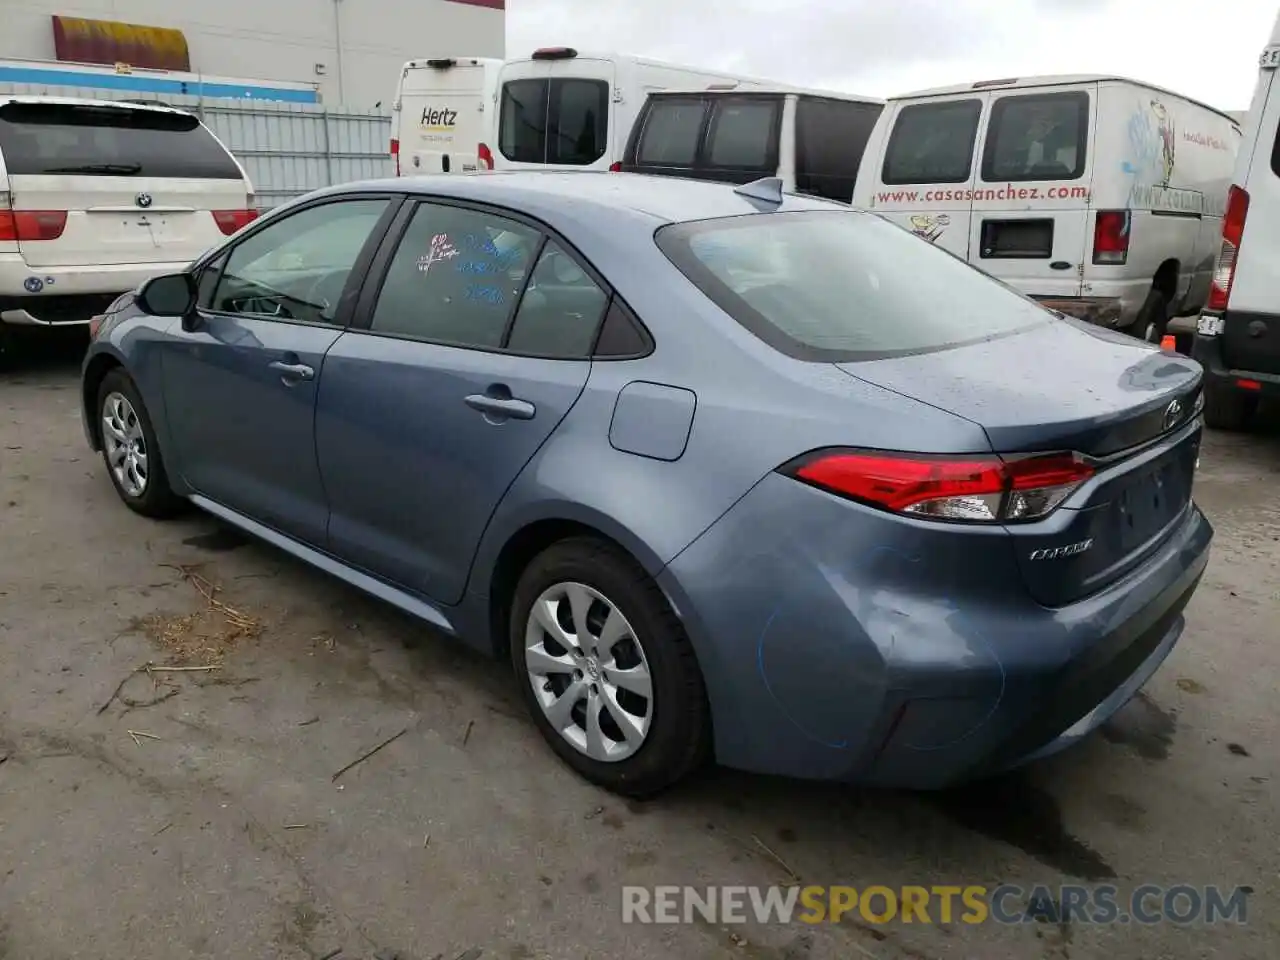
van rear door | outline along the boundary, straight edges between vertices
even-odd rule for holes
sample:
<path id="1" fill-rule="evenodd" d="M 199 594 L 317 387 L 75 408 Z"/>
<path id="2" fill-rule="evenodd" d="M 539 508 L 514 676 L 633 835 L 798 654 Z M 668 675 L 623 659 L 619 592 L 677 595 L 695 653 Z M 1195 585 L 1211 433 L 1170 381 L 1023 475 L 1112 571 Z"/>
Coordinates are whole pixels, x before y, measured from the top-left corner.
<path id="1" fill-rule="evenodd" d="M 248 219 L 249 185 L 241 168 L 222 145 L 194 116 L 181 112 L 111 103 L 48 100 L 13 100 L 0 106 L 0 147 L 8 173 L 12 210 L 32 212 L 30 233 L 18 239 L 21 256 L 29 266 L 73 266 L 192 261 Z"/>
<path id="2" fill-rule="evenodd" d="M 404 176 L 475 171 L 481 168 L 480 145 L 491 146 L 492 136 L 487 120 L 494 114 L 488 101 L 493 93 L 487 82 L 492 68 L 487 60 L 473 58 L 449 58 L 410 62 L 402 74 L 397 124 L 400 158 L 400 173 Z"/>
<path id="3" fill-rule="evenodd" d="M 551 53 L 505 64 L 499 76 L 498 145 L 494 166 L 500 169 L 542 169 L 607 170 L 611 162 L 611 144 L 627 131 L 614 131 L 613 93 L 616 81 L 616 64 L 610 59 L 575 56 L 571 50 L 561 54 Z"/>
<path id="4" fill-rule="evenodd" d="M 1097 84 L 1047 87 L 1005 93 L 992 91 L 982 138 L 982 150 L 974 193 L 968 255 L 973 264 L 1024 293 L 1045 298 L 1081 296 L 1090 220 L 1090 186 L 1093 174 L 1092 131 L 1096 128 Z"/>
<path id="5" fill-rule="evenodd" d="M 973 191 L 977 174 L 975 156 L 979 129 L 988 97 L 982 92 L 909 101 L 894 101 L 886 111 L 892 110 L 885 147 L 867 174 L 873 186 L 869 197 L 861 197 L 868 207 L 916 234 L 965 259 L 969 254 Z"/>

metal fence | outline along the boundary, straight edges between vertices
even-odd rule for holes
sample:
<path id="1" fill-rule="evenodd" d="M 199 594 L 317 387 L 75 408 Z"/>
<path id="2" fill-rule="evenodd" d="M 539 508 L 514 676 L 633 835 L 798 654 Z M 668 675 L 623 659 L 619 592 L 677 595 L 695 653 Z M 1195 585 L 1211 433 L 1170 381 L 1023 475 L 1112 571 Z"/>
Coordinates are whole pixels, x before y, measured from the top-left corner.
<path id="1" fill-rule="evenodd" d="M 259 206 L 267 208 L 323 186 L 390 175 L 395 171 L 388 151 L 392 124 L 388 113 L 346 107 L 187 96 L 164 97 L 165 104 L 193 112 L 203 120 L 243 164 L 255 188 Z M 87 88 L 0 84 L 0 94 L 104 98 L 104 91 Z"/>

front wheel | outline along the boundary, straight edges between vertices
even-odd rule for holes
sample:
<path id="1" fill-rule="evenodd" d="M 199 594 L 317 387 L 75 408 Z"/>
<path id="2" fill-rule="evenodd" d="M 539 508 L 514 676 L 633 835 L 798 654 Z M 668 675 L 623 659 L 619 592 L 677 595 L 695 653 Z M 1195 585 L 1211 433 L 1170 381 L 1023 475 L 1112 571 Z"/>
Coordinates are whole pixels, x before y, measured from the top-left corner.
<path id="1" fill-rule="evenodd" d="M 180 508 L 183 502 L 170 487 L 155 432 L 136 386 L 122 369 L 114 369 L 105 376 L 98 391 L 97 406 L 103 458 L 113 485 L 122 501 L 131 509 L 144 516 L 158 518 L 170 516 Z"/>
<path id="2" fill-rule="evenodd" d="M 658 587 L 630 557 L 612 545 L 593 538 L 574 538 L 554 545 L 534 559 L 520 579 L 512 605 L 510 640 L 512 662 L 527 706 L 539 730 L 557 755 L 588 781 L 630 797 L 652 796 L 696 770 L 710 752 L 710 718 L 702 676 L 689 640 Z"/>

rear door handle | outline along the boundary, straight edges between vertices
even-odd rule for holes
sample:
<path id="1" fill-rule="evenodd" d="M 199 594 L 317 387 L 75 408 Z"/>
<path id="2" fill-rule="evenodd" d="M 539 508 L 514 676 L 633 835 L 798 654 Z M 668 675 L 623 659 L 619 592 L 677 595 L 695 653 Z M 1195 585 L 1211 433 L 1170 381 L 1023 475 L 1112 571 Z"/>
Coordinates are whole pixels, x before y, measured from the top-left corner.
<path id="1" fill-rule="evenodd" d="M 300 381 L 308 381 L 314 379 L 315 371 L 311 366 L 301 363 L 291 363 L 283 361 L 275 361 L 269 364 L 269 368 L 280 373 L 283 381 L 290 383 Z"/>
<path id="2" fill-rule="evenodd" d="M 517 398 L 482 394 L 474 394 L 466 397 L 464 401 L 471 408 L 493 417 L 523 420 L 530 420 L 534 418 L 536 409 L 532 403 Z"/>

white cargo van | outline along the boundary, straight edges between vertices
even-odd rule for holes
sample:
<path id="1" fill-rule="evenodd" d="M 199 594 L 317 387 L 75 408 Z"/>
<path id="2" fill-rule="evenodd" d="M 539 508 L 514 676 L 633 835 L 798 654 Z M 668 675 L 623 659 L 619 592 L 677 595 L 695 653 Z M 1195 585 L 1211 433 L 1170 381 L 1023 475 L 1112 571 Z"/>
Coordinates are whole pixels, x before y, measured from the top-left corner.
<path id="1" fill-rule="evenodd" d="M 1159 341 L 1170 316 L 1197 310 L 1207 297 L 1229 180 L 1240 138 L 1239 127 L 1228 114 L 1168 91 L 1125 79 L 1099 76 L 1060 76 L 982 82 L 891 98 L 864 155 L 853 203 L 880 213 L 1061 312 Z"/>
<path id="2" fill-rule="evenodd" d="M 1280 398 L 1280 221 L 1280 86 L 1277 82 L 1277 69 L 1280 65 L 1280 17 L 1261 56 L 1260 68 L 1228 197 L 1211 292 L 1198 322 L 1192 353 L 1205 369 L 1205 420 L 1211 427 L 1236 430 L 1249 425 L 1262 397 Z"/>
<path id="3" fill-rule="evenodd" d="M 763 88 L 742 92 L 717 89 L 692 92 L 651 92 L 632 129 L 621 166 L 622 171 L 745 184 L 764 177 L 778 177 L 784 192 L 814 195 L 850 204 L 864 149 L 884 106 L 885 101 L 828 91 L 794 91 L 790 88 Z"/>
<path id="4" fill-rule="evenodd" d="M 0 97 L 0 351 L 18 327 L 31 331 L 87 323 L 115 298 L 153 276 L 176 272 L 257 216 L 252 187 L 242 167 L 217 138 L 192 114 L 158 105 L 39 96 Z"/>
<path id="5" fill-rule="evenodd" d="M 391 150 L 397 176 L 470 172 L 493 168 L 494 97 L 498 74 L 503 62 L 499 59 L 460 57 L 412 60 L 403 65 L 393 106 Z"/>
<path id="6" fill-rule="evenodd" d="M 563 168 L 593 170 L 618 169 L 633 124 L 649 93 L 662 90 L 749 89 L 779 88 L 771 82 L 613 53 L 581 54 L 569 47 L 540 48 L 528 58 L 508 60 L 500 70 L 498 96 L 498 149 L 494 158 L 496 169 L 532 169 Z"/>

